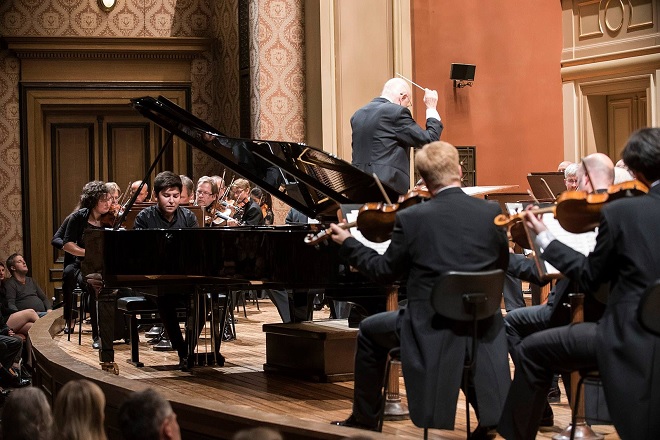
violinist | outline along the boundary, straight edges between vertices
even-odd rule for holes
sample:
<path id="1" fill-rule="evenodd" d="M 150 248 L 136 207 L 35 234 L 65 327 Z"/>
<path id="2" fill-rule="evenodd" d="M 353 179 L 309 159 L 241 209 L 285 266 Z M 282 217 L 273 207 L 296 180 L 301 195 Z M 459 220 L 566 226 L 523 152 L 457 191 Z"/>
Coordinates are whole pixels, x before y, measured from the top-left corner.
<path id="1" fill-rule="evenodd" d="M 65 296 L 71 298 L 73 289 L 76 284 L 87 291 L 89 298 L 89 304 L 92 327 L 93 348 L 97 350 L 100 346 L 96 308 L 96 297 L 93 290 L 87 283 L 80 270 L 80 263 L 85 256 L 84 233 L 87 228 L 102 229 L 101 217 L 109 211 L 112 203 L 112 199 L 104 182 L 100 181 L 93 181 L 86 184 L 83 188 L 80 201 L 80 208 L 69 216 L 65 232 L 62 240 L 63 244 L 62 249 L 75 257 L 70 266 L 64 267 L 64 273 L 76 281 L 66 283 L 67 289 L 71 289 L 71 292 L 63 292 Z"/>
<path id="2" fill-rule="evenodd" d="M 215 204 L 218 198 L 218 189 L 216 184 L 213 179 L 207 176 L 202 176 L 197 183 L 196 198 L 195 205 L 203 207 L 205 215 L 205 226 L 212 226 L 215 214 Z"/>
<path id="3" fill-rule="evenodd" d="M 545 304 L 521 308 L 510 311 L 505 317 L 506 330 L 509 349 L 513 361 L 517 368 L 520 361 L 518 355 L 518 347 L 525 338 L 539 331 L 568 324 L 570 320 L 570 310 L 562 305 L 569 301 L 568 294 L 575 291 L 573 284 L 568 279 L 564 278 L 559 280 L 551 291 Z M 582 163 L 576 164 L 575 179 L 577 183 L 576 190 L 590 192 L 605 192 L 613 182 L 613 163 L 609 157 L 601 153 L 595 153 L 584 158 Z M 519 254 L 511 254 L 507 273 L 515 277 L 541 286 L 547 284 L 548 280 L 542 279 L 533 260 Z M 585 321 L 596 321 L 601 315 L 604 307 L 590 295 L 585 298 Z M 553 411 L 546 402 L 541 421 L 541 426 L 553 426 L 554 422 Z M 551 388 L 553 395 L 561 394 L 555 378 Z M 564 385 L 568 388 L 567 382 L 569 378 L 567 374 L 564 378 Z M 585 162 L 590 173 L 586 172 Z M 569 171 L 571 165 L 565 171 Z"/>
<path id="4" fill-rule="evenodd" d="M 259 225 L 263 224 L 263 215 L 260 206 L 251 199 L 250 194 L 250 183 L 245 179 L 236 179 L 231 186 L 231 193 L 235 201 L 236 211 L 236 215 L 235 217 L 238 223 L 250 225 Z M 228 225 L 233 225 L 229 221 Z"/>
<path id="5" fill-rule="evenodd" d="M 574 163 L 570 163 L 564 170 L 564 181 L 567 191 L 576 191 L 578 188 L 577 170 L 578 172 L 579 165 Z"/>
<path id="6" fill-rule="evenodd" d="M 268 225 L 272 225 L 274 220 L 274 214 L 271 208 L 272 202 L 270 194 L 264 193 L 262 189 L 255 187 L 250 192 L 250 196 L 253 201 L 260 206 L 264 220 L 263 224 Z"/>
<path id="7" fill-rule="evenodd" d="M 456 409 L 456 396 L 460 387 L 468 332 L 464 324 L 441 322 L 429 304 L 433 284 L 440 275 L 448 271 L 479 271 L 506 268 L 508 257 L 507 237 L 504 230 L 492 222 L 501 209 L 495 204 L 469 196 L 460 188 L 462 175 L 457 149 L 447 142 L 432 142 L 416 152 L 416 165 L 432 196 L 430 200 L 397 212 L 391 242 L 384 255 L 361 244 L 346 230 L 331 224 L 333 241 L 341 245 L 339 252 L 353 266 L 377 282 L 390 283 L 407 274 L 408 306 L 404 309 L 372 315 L 360 322 L 355 357 L 353 414 L 347 419 L 333 424 L 373 430 L 377 428 L 382 401 L 381 393 L 388 351 L 399 345 L 411 419 L 418 427 L 453 429 Z M 475 406 L 481 427 L 497 424 L 510 382 L 507 348 L 502 316 L 498 313 L 491 318 L 491 325 L 483 327 L 484 335 L 477 355 L 489 368 L 477 369 L 471 380 L 476 392 Z"/>
<path id="8" fill-rule="evenodd" d="M 644 128 L 632 134 L 623 151 L 623 158 L 639 181 L 652 188 L 647 195 L 620 199 L 603 206 L 594 252 L 584 256 L 554 239 L 541 220 L 530 214 L 526 216 L 527 225 L 538 234 L 537 242 L 543 250 L 543 258 L 576 283 L 583 292 L 593 292 L 603 283 L 610 282 L 610 288 L 605 312 L 597 322 L 587 322 L 542 330 L 525 337 L 517 348 L 519 362 L 516 366 L 514 379 L 498 430 L 507 439 L 534 439 L 543 411 L 545 396 L 553 372 L 569 372 L 575 370 L 599 370 L 610 415 L 620 438 L 660 438 L 660 420 L 657 416 L 660 405 L 660 394 L 650 391 L 660 380 L 660 340 L 641 328 L 636 314 L 643 291 L 660 276 L 660 237 L 657 220 L 660 214 L 660 128 Z M 599 189 L 591 170 L 593 163 L 588 163 L 588 169 L 594 189 Z"/>

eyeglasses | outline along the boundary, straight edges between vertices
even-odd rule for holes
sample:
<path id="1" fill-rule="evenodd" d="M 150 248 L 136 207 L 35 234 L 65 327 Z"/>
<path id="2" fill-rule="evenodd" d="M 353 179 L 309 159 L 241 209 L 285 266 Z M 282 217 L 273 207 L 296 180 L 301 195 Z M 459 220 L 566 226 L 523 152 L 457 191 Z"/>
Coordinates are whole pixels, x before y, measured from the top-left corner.
<path id="1" fill-rule="evenodd" d="M 573 184 L 577 183 L 577 179 L 573 179 L 575 178 L 571 179 L 564 179 L 566 183 L 570 183 Z"/>

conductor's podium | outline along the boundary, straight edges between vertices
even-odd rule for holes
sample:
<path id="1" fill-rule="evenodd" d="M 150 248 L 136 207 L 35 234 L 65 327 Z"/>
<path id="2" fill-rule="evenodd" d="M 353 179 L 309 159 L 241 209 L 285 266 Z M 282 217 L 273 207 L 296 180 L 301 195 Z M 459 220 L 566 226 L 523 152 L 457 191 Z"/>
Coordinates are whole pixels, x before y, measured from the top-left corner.
<path id="1" fill-rule="evenodd" d="M 309 380 L 321 382 L 335 382 L 353 380 L 354 359 L 357 329 L 349 328 L 347 319 L 333 319 L 320 321 L 309 321 L 291 324 L 263 324 L 263 330 L 266 334 L 266 362 L 264 366 L 264 371 L 282 373 Z"/>

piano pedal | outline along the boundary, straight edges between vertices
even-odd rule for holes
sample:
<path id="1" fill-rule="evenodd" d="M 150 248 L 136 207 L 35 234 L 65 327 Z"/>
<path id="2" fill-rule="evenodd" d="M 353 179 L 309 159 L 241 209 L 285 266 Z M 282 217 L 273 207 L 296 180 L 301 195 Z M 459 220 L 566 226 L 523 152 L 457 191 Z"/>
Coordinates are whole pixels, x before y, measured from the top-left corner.
<path id="1" fill-rule="evenodd" d="M 102 371 L 111 372 L 116 375 L 119 375 L 119 371 L 118 364 L 114 362 L 102 362 L 100 363 L 102 370 Z"/>

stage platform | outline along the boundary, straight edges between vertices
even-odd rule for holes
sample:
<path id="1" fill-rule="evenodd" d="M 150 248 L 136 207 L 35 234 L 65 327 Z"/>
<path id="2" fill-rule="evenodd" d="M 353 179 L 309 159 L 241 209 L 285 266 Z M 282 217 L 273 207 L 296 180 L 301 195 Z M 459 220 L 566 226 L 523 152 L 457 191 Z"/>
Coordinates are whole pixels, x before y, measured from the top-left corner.
<path id="1" fill-rule="evenodd" d="M 66 381 L 79 378 L 87 378 L 99 384 L 106 394 L 106 427 L 110 439 L 118 439 L 116 416 L 119 405 L 131 391 L 154 387 L 170 401 L 177 415 L 184 439 L 229 439 L 238 430 L 250 427 L 267 426 L 279 430 L 286 440 L 311 439 L 340 439 L 356 435 L 377 439 L 418 439 L 423 437 L 423 430 L 414 426 L 409 420 L 384 422 L 383 434 L 332 426 L 328 422 L 346 418 L 351 412 L 353 382 L 318 383 L 262 371 L 266 356 L 265 335 L 262 331 L 262 324 L 279 322 L 274 305 L 267 301 L 260 301 L 260 311 L 252 304 L 247 305 L 247 319 L 242 313 L 236 313 L 237 340 L 222 343 L 222 352 L 227 360 L 225 367 L 197 367 L 191 372 L 177 371 L 178 358 L 175 352 L 157 352 L 150 349 L 142 332 L 140 336 L 140 359 L 146 366 L 138 368 L 126 362 L 130 355 L 130 345 L 115 343 L 115 359 L 119 367 L 119 376 L 100 370 L 97 352 L 91 348 L 92 341 L 88 326 L 83 326 L 82 345 L 78 345 L 77 334 L 71 335 L 71 342 L 60 331 L 63 323 L 59 309 L 38 321 L 30 331 L 37 366 L 34 376 L 34 384 L 40 387 L 52 398 Z M 457 405 L 456 430 L 429 430 L 429 439 L 462 439 L 466 437 L 464 402 L 461 392 Z M 537 438 L 550 439 L 570 421 L 570 410 L 563 394 L 562 403 L 554 405 L 555 427 L 543 429 Z M 613 426 L 597 426 L 596 430 L 609 440 L 618 438 Z M 315 312 L 314 319 L 327 318 L 327 310 Z M 401 378 L 400 387 L 402 398 L 406 403 L 405 388 Z M 473 430 L 477 419 L 472 415 Z"/>

